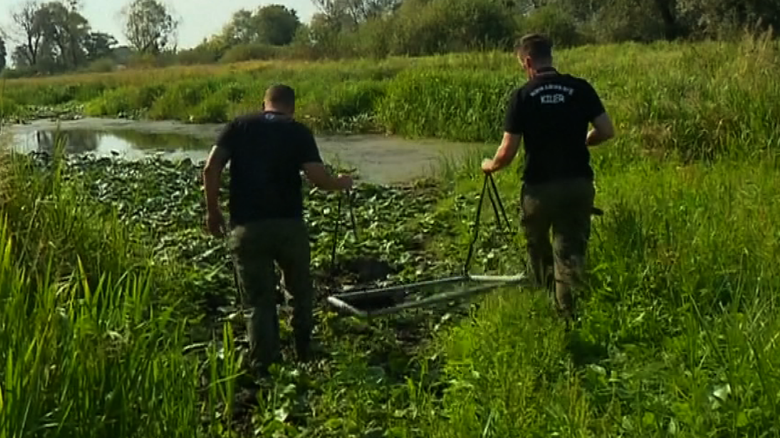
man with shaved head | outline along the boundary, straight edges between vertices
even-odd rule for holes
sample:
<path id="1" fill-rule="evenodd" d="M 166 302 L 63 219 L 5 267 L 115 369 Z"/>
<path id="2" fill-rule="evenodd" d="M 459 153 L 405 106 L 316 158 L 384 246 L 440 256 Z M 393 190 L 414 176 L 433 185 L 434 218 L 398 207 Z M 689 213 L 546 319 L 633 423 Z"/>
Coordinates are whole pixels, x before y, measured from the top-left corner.
<path id="1" fill-rule="evenodd" d="M 553 66 L 552 43 L 545 35 L 531 34 L 522 38 L 515 53 L 528 77 L 528 82 L 512 94 L 505 117 L 503 140 L 494 157 L 483 162 L 482 170 L 488 174 L 498 171 L 510 164 L 517 153 L 522 138 L 525 150 L 525 162 L 521 192 L 522 224 L 526 235 L 530 274 L 537 286 L 549 286 L 562 315 L 571 318 L 575 314 L 573 288 L 580 283 L 589 236 L 595 191 L 593 180 L 594 174 L 590 164 L 589 148 L 600 144 L 614 137 L 614 128 L 598 94 L 587 80 L 561 73 Z M 549 235 L 551 228 L 554 236 L 552 246 Z"/>
<path id="2" fill-rule="evenodd" d="M 230 215 L 230 244 L 234 257 L 240 291 L 253 310 L 248 324 L 250 347 L 250 364 L 259 374 L 265 374 L 269 366 L 279 360 L 281 355 L 277 309 L 277 283 L 275 263 L 281 268 L 286 289 L 292 294 L 294 310 L 293 321 L 296 351 L 300 359 L 306 360 L 309 355 L 311 333 L 313 326 L 313 289 L 310 271 L 310 251 L 309 234 L 303 218 L 302 170 L 313 185 L 324 190 L 350 190 L 354 181 L 347 175 L 332 176 L 324 165 L 311 131 L 304 125 L 295 120 L 295 91 L 287 85 L 276 85 L 266 89 L 263 111 L 236 118 L 223 129 L 208 158 L 204 172 L 207 212 L 206 220 L 209 231 L 215 236 L 224 236 L 226 225 L 218 201 L 221 172 L 230 161 L 229 211 Z"/>

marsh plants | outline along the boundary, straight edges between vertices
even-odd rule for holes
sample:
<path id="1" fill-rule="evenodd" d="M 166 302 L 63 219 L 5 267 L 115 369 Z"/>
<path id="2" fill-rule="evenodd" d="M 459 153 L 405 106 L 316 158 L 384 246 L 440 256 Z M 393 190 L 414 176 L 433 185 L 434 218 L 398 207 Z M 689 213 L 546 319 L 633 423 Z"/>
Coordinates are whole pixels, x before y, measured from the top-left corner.
<path id="1" fill-rule="evenodd" d="M 754 40 L 736 44 L 610 46 L 560 53 L 565 69 L 593 77 L 619 127 L 620 140 L 592 153 L 597 173 L 597 203 L 607 213 L 594 224 L 587 289 L 581 299 L 583 318 L 568 332 L 551 311 L 543 291 L 504 289 L 481 298 L 368 322 L 335 314 L 321 300 L 327 293 L 376 278 L 362 269 L 367 260 L 384 267 L 390 283 L 438 277 L 458 270 L 465 256 L 482 178 L 476 171 L 480 155 L 445 168 L 442 177 L 402 187 L 359 186 L 355 203 L 359 234 L 342 234 L 335 278 L 329 274 L 336 197 L 306 189 L 320 302 L 316 335 L 324 354 L 312 364 L 289 362 L 247 397 L 241 372 L 244 338 L 241 308 L 234 298 L 229 258 L 222 243 L 206 237 L 202 229 L 203 206 L 198 163 L 153 161 L 138 163 L 71 157 L 14 156 L 4 158 L 0 270 L 0 436 L 118 436 L 455 437 L 559 436 L 574 437 L 768 437 L 780 435 L 780 369 L 778 297 L 780 290 L 778 170 L 780 79 L 772 73 L 780 64 L 775 43 Z M 370 87 L 378 92 L 363 108 L 374 124 L 403 134 L 492 141 L 499 133 L 502 98 L 518 80 L 507 57 L 476 55 L 393 61 L 386 64 L 239 67 L 210 79 L 174 69 L 141 76 L 130 73 L 71 80 L 72 95 L 101 100 L 101 93 L 136 92 L 167 76 L 164 94 L 184 84 L 228 82 L 255 79 L 254 86 L 283 75 L 308 90 Z M 509 273 L 523 268 L 522 234 L 511 243 L 497 232 L 487 211 L 474 270 Z M 22 82 L 10 98 L 23 106 L 50 89 L 68 89 L 67 82 L 30 81 Z M 508 172 L 497 178 L 516 230 L 518 175 Z"/>

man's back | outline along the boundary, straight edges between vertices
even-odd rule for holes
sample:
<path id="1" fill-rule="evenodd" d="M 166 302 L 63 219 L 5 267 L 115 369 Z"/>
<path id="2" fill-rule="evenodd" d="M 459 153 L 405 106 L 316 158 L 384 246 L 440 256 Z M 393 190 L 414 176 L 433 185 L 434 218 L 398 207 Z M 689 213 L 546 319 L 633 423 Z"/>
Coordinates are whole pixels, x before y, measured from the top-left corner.
<path id="1" fill-rule="evenodd" d="M 310 130 L 300 123 L 277 113 L 266 112 L 247 115 L 237 118 L 231 122 L 220 137 L 218 144 L 227 148 L 230 152 L 230 210 L 231 222 L 238 225 L 265 219 L 301 218 L 303 213 L 302 184 L 300 173 L 303 163 L 322 161 Z"/>
<path id="2" fill-rule="evenodd" d="M 526 157 L 524 180 L 529 183 L 540 183 L 562 179 L 581 178 L 593 178 L 593 172 L 590 166 L 590 156 L 586 143 L 589 124 L 595 118 L 604 112 L 604 107 L 593 87 L 585 80 L 566 74 L 559 74 L 553 70 L 549 73 L 537 75 L 514 93 L 511 100 L 505 123 L 505 130 L 510 133 L 523 135 Z"/>

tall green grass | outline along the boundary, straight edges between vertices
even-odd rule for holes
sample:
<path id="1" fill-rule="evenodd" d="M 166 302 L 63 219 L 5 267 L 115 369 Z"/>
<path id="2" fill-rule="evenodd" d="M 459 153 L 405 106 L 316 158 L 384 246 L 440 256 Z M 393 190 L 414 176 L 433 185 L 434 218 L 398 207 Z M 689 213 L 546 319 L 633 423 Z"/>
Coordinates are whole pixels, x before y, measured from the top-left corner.
<path id="1" fill-rule="evenodd" d="M 175 266 L 154 260 L 148 251 L 149 243 L 125 223 L 120 222 L 111 208 L 93 203 L 77 181 L 68 180 L 62 171 L 61 141 L 51 165 L 43 171 L 35 170 L 27 157 L 6 157 L 3 162 L 3 198 L 0 228 L 0 379 L 0 436 L 84 437 L 127 436 L 164 437 L 190 437 L 218 431 L 231 421 L 226 415 L 232 405 L 238 366 L 229 326 L 224 327 L 222 343 L 228 352 L 193 350 L 192 326 L 199 321 L 187 317 L 187 295 L 170 280 L 177 275 Z"/>
<path id="2" fill-rule="evenodd" d="M 447 360 L 445 380 L 451 382 L 443 399 L 431 408 L 429 436 L 453 437 L 480 436 L 687 436 L 776 436 L 780 431 L 777 396 L 780 388 L 780 347 L 777 342 L 780 320 L 777 295 L 780 290 L 780 229 L 774 219 L 780 212 L 776 161 L 768 160 L 730 160 L 711 165 L 645 161 L 618 172 L 601 172 L 598 181 L 598 201 L 607 215 L 595 221 L 590 253 L 590 285 L 580 301 L 583 322 L 568 334 L 555 320 L 542 293 L 510 289 L 489 298 L 476 316 L 439 340 Z M 504 194 L 519 183 L 514 175 L 501 177 Z M 507 261 L 508 269 L 522 267 L 518 262 Z"/>
<path id="3" fill-rule="evenodd" d="M 490 296 L 473 318 L 438 339 L 439 355 L 446 357 L 444 381 L 450 382 L 441 399 L 424 393 L 417 400 L 425 412 L 426 436 L 443 437 L 502 436 L 641 437 L 779 436 L 780 347 L 777 342 L 780 320 L 777 295 L 780 290 L 780 229 L 774 219 L 780 213 L 777 156 L 778 125 L 765 117 L 778 112 L 775 97 L 780 81 L 763 73 L 779 61 L 772 46 L 758 43 L 718 66 L 700 46 L 655 57 L 627 46 L 613 57 L 596 58 L 581 70 L 591 69 L 619 126 L 619 139 L 592 150 L 597 179 L 597 203 L 607 214 L 595 219 L 590 251 L 588 285 L 580 298 L 582 321 L 569 332 L 557 321 L 543 292 L 511 289 Z M 455 193 L 476 193 L 482 181 L 478 168 L 481 157 L 473 156 L 465 171 L 453 165 L 445 168 L 448 178 L 457 180 Z M 500 173 L 498 179 L 506 204 L 516 207 L 521 183 L 517 167 Z M 504 270 L 523 269 L 522 260 L 503 260 Z M 623 62 L 643 72 L 630 76 L 620 68 Z M 492 146 L 482 154 L 492 157 Z"/>

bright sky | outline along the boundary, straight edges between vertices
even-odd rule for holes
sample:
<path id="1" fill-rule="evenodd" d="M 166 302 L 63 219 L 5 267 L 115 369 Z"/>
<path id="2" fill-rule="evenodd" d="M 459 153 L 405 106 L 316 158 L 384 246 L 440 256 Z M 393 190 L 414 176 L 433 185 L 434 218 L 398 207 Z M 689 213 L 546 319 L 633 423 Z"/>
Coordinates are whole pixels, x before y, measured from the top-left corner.
<path id="1" fill-rule="evenodd" d="M 242 8 L 253 10 L 260 6 L 271 4 L 282 4 L 297 11 L 299 18 L 304 22 L 308 22 L 316 10 L 311 0 L 163 0 L 164 4 L 171 5 L 182 21 L 179 27 L 179 48 L 187 48 L 199 44 L 204 38 L 220 31 L 223 26 L 230 18 L 234 12 Z M 120 12 L 122 8 L 130 0 L 81 0 L 82 8 L 82 13 L 91 23 L 93 30 L 111 33 L 123 44 L 127 43 L 122 31 Z M 12 7 L 16 7 L 22 0 L 1 0 L 0 14 L 3 16 L 0 22 L 5 23 L 10 23 L 10 11 Z"/>

